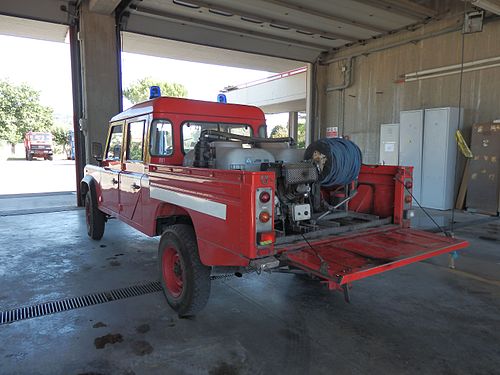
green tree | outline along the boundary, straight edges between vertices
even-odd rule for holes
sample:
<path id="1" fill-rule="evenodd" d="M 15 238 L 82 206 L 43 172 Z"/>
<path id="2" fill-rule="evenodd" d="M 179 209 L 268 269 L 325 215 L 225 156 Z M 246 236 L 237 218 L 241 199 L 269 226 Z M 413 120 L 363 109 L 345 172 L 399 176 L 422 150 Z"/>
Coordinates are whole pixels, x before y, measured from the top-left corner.
<path id="1" fill-rule="evenodd" d="M 56 144 L 64 147 L 68 142 L 69 131 L 66 129 L 60 126 L 55 126 L 51 129 L 50 130 L 52 134 L 53 138 L 53 139 Z"/>
<path id="2" fill-rule="evenodd" d="M 143 101 L 147 100 L 149 97 L 149 91 L 151 86 L 158 86 L 161 88 L 161 92 L 162 96 L 179 97 L 183 98 L 187 96 L 187 91 L 186 87 L 181 84 L 176 83 L 172 83 L 156 80 L 150 77 L 147 77 L 140 79 L 133 83 L 125 89 L 123 90 L 123 94 L 125 98 L 126 98 L 134 104 Z"/>
<path id="3" fill-rule="evenodd" d="M 14 147 L 15 144 L 21 142 L 28 131 L 48 131 L 53 125 L 53 111 L 50 107 L 44 106 L 40 103 L 40 92 L 25 84 L 17 85 L 11 83 L 5 80 L 0 80 L 0 139 L 7 141 Z"/>
<path id="4" fill-rule="evenodd" d="M 286 126 L 280 125 L 276 125 L 272 130 L 270 134 L 270 137 L 273 138 L 279 138 L 288 137 L 288 129 Z"/>
<path id="5" fill-rule="evenodd" d="M 305 148 L 305 122 L 299 122 L 298 125 L 297 134 L 298 136 L 296 140 L 295 140 L 298 148 Z M 287 126 L 280 125 L 276 125 L 272 130 L 270 134 L 271 139 L 272 138 L 277 138 L 288 137 L 289 135 Z"/>
<path id="6" fill-rule="evenodd" d="M 298 149 L 299 148 L 305 148 L 305 122 L 300 122 L 298 123 L 297 136 L 297 140 L 296 140 Z"/>

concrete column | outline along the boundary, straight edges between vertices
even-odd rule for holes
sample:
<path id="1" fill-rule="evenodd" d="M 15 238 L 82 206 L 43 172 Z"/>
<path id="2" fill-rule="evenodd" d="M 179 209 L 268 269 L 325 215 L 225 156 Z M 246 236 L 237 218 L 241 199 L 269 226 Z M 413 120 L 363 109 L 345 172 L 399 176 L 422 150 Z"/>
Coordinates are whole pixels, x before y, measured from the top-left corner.
<path id="1" fill-rule="evenodd" d="M 296 142 L 298 138 L 298 112 L 289 112 L 288 128 L 289 132 L 289 136 L 293 138 Z"/>
<path id="2" fill-rule="evenodd" d="M 84 0 L 80 6 L 79 32 L 82 79 L 82 88 L 83 116 L 80 120 L 80 126 L 85 138 L 86 163 L 96 164 L 96 160 L 91 156 L 92 142 L 99 142 L 104 145 L 107 135 L 109 119 L 120 111 L 121 103 L 121 94 L 120 85 L 121 79 L 119 47 L 117 45 L 117 29 L 114 15 L 106 15 L 90 12 L 89 7 L 89 0 Z"/>
<path id="3" fill-rule="evenodd" d="M 305 136 L 305 145 L 306 147 L 313 141 L 317 139 L 315 135 L 315 130 L 318 125 L 317 116 L 316 89 L 317 85 L 316 81 L 317 77 L 316 73 L 318 62 L 313 64 L 308 64 L 306 83 L 306 113 Z"/>

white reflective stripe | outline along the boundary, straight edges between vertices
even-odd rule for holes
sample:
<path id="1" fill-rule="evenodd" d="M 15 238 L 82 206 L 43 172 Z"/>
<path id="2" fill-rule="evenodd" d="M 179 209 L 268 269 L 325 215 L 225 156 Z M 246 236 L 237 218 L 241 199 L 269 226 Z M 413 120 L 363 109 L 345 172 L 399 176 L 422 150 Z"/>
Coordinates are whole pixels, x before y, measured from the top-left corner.
<path id="1" fill-rule="evenodd" d="M 150 189 L 150 197 L 159 200 L 177 205 L 181 207 L 188 208 L 198 212 L 204 213 L 211 216 L 226 220 L 226 212 L 227 206 L 221 203 L 212 201 L 207 199 L 193 196 L 190 195 L 152 186 Z"/>

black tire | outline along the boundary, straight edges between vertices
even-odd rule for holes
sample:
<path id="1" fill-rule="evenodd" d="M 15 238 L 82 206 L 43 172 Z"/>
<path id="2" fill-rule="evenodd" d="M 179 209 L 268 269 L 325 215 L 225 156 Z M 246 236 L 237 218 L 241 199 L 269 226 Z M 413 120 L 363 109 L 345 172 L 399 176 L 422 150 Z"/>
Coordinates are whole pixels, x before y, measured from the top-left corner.
<path id="1" fill-rule="evenodd" d="M 50 154 L 47 158 L 47 160 L 52 161 L 53 160 L 53 156 L 51 155 Z"/>
<path id="2" fill-rule="evenodd" d="M 85 198 L 85 211 L 87 230 L 88 235 L 94 240 L 99 240 L 103 237 L 105 226 L 105 214 L 97 208 L 97 202 L 93 199 L 90 191 L 87 191 Z"/>
<path id="3" fill-rule="evenodd" d="M 31 161 L 33 160 L 33 158 L 32 154 L 28 153 L 28 159 L 26 160 Z"/>
<path id="4" fill-rule="evenodd" d="M 158 255 L 159 269 L 160 279 L 165 296 L 170 306 L 178 313 L 179 317 L 185 317 L 194 316 L 206 306 L 209 298 L 211 287 L 210 276 L 211 268 L 202 264 L 199 256 L 195 232 L 190 225 L 182 224 L 176 224 L 166 228 L 160 239 Z"/>

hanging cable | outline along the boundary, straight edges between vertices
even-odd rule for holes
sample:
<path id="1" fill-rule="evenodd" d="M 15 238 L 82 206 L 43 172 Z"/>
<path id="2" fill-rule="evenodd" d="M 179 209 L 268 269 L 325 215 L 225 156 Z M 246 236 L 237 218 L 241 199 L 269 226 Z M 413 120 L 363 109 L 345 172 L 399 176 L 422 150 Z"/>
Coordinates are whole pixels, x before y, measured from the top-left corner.
<path id="1" fill-rule="evenodd" d="M 462 120 L 462 96 L 464 65 L 465 43 L 465 33 L 462 29 L 461 48 L 461 61 L 460 65 L 459 88 L 459 94 L 458 107 L 459 111 L 457 125 L 457 131 L 461 130 L 460 129 L 460 125 Z M 455 218 L 455 207 L 457 196 L 457 166 L 455 166 L 454 175 L 454 188 L 453 203 L 451 217 L 451 221 L 449 226 L 451 235 L 453 235 Z M 464 0 L 464 5 L 463 18 L 465 23 L 465 19 L 467 11 L 468 0 Z M 457 146 L 456 155 L 456 162 L 459 158 L 459 151 Z"/>
<path id="2" fill-rule="evenodd" d="M 417 204 L 422 211 L 432 222 L 440 231 L 448 237 L 451 237 L 451 234 L 444 229 L 444 228 L 440 226 L 428 211 L 423 207 L 421 205 L 419 202 L 408 188 L 403 182 L 396 178 L 395 180 L 401 184 L 402 184 L 406 191 L 410 194 L 413 199 Z"/>

